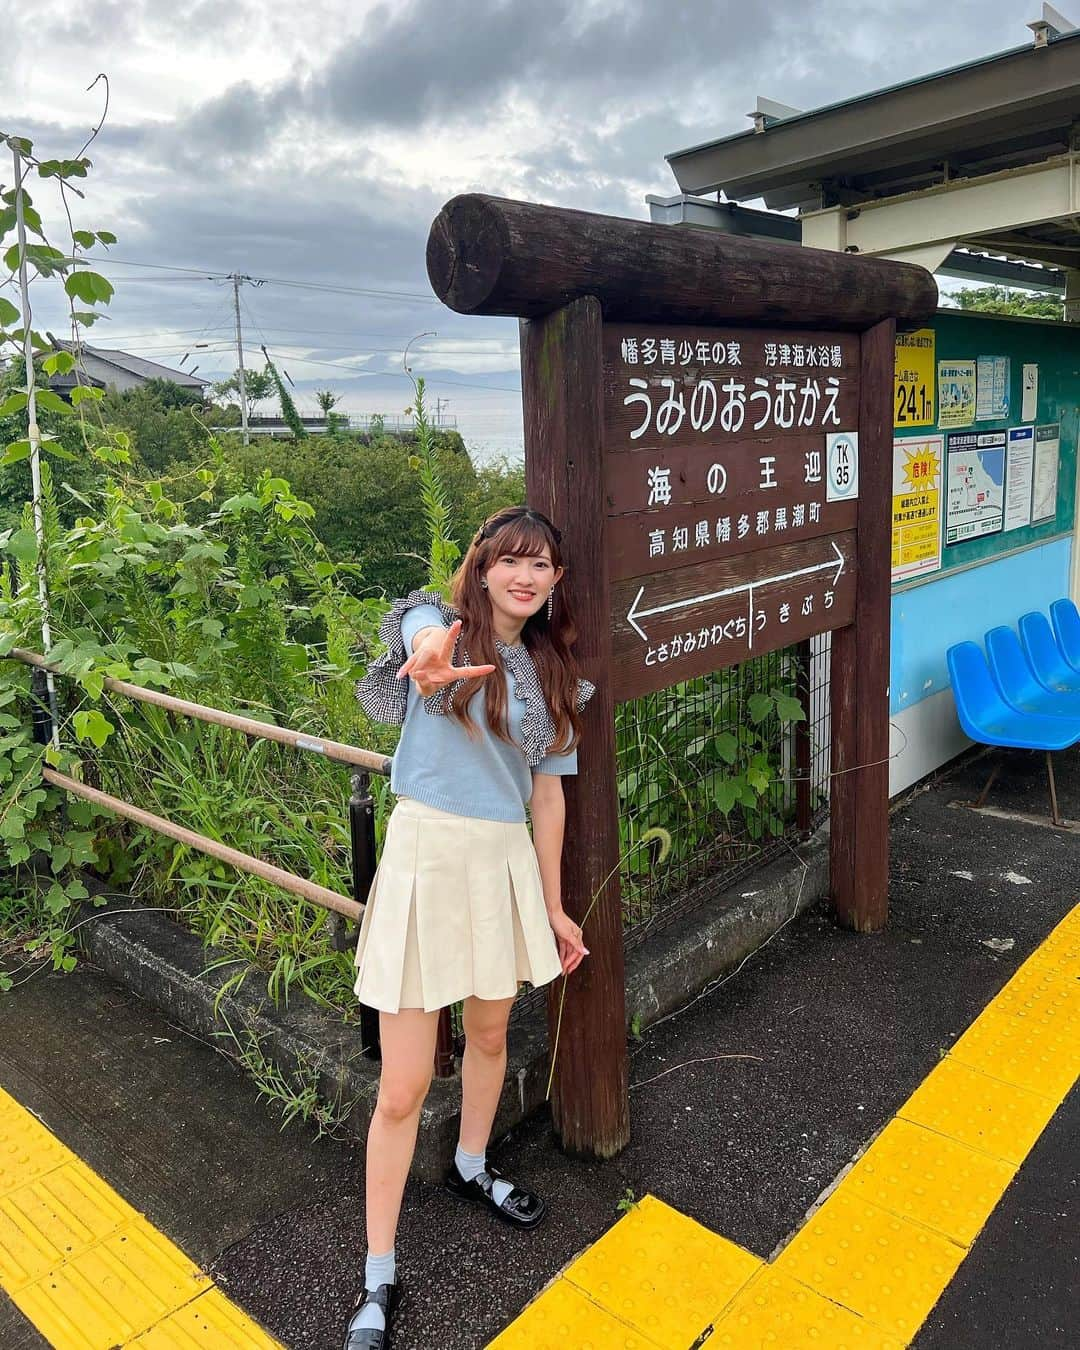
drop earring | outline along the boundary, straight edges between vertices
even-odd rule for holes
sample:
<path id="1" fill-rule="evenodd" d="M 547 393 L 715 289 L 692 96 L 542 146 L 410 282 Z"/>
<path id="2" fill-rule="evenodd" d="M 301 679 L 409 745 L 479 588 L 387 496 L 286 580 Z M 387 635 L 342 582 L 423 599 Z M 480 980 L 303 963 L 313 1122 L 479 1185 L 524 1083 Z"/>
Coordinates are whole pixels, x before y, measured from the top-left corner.
<path id="1" fill-rule="evenodd" d="M 554 584 L 549 592 L 549 595 L 547 601 L 547 616 L 549 623 L 552 617 L 553 607 L 553 598 Z"/>

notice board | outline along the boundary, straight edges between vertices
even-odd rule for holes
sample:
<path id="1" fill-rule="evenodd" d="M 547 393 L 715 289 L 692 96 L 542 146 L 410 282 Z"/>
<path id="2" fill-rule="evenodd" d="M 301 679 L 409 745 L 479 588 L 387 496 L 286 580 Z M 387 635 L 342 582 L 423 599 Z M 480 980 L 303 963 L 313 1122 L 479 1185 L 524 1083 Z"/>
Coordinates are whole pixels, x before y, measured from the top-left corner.
<path id="1" fill-rule="evenodd" d="M 898 487 L 894 512 L 894 564 L 901 554 L 898 545 L 903 531 L 905 569 L 894 566 L 894 587 L 922 584 L 948 572 L 1054 538 L 1073 529 L 1080 405 L 1080 326 L 1015 317 L 940 310 L 921 333 L 932 333 L 934 371 L 954 372 L 974 363 L 982 381 L 973 418 L 960 426 L 954 412 L 942 414 L 938 397 L 933 400 L 936 420 L 916 428 L 909 416 L 893 422 L 897 462 L 936 466 L 940 564 L 936 566 L 931 541 L 912 532 L 930 533 L 915 514 L 927 508 L 910 477 Z M 910 367 L 911 336 L 898 348 L 897 369 Z M 910 400 L 895 403 L 907 412 Z M 984 416 L 1005 408 L 1005 416 Z"/>

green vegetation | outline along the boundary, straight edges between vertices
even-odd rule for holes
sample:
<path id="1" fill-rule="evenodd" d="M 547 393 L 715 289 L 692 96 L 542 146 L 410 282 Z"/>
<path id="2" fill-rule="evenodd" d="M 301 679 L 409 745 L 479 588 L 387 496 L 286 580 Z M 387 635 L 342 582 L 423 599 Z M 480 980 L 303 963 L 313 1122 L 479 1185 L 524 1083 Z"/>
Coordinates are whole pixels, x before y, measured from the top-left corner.
<path id="1" fill-rule="evenodd" d="M 992 285 L 959 289 L 951 297 L 961 309 L 979 312 L 1006 314 L 1062 321 L 1063 317 L 1063 302 L 1060 296 L 1048 293 Z"/>
<path id="2" fill-rule="evenodd" d="M 94 921 L 87 876 L 170 910 L 206 943 L 208 963 L 228 968 L 233 982 L 256 978 L 280 1002 L 298 989 L 348 1021 L 356 1018 L 351 953 L 332 950 L 322 910 L 76 798 L 44 777 L 49 767 L 339 892 L 349 892 L 348 772 L 320 758 L 181 717 L 107 691 L 109 677 L 301 731 L 391 753 L 397 732 L 366 720 L 352 687 L 378 649 L 377 630 L 389 598 L 425 584 L 444 588 L 471 536 L 486 515 L 525 496 L 523 466 L 505 461 L 476 465 L 458 434 L 431 427 L 418 380 L 411 437 L 388 434 L 377 418 L 363 435 L 335 421 L 325 436 L 304 435 L 243 445 L 236 430 L 237 409 L 210 405 L 163 381 L 124 394 L 76 387 L 69 403 L 42 385 L 76 365 L 37 333 L 31 336 L 41 439 L 41 543 L 32 505 L 28 395 L 18 300 L 14 195 L 0 199 L 4 275 L 0 276 L 0 427 L 0 659 L 17 648 L 43 650 L 41 583 L 47 577 L 51 659 L 57 666 L 58 746 L 34 738 L 31 671 L 17 659 L 0 660 L 0 989 L 27 977 L 46 958 L 57 968 L 73 968 L 75 924 Z M 654 696 L 616 711 L 625 888 L 631 897 L 651 882 L 669 846 L 677 859 L 740 830 L 757 840 L 783 831 L 786 816 L 773 786 L 782 773 L 786 729 L 801 713 L 783 668 L 761 685 L 761 664 L 666 690 L 661 717 Z M 47 242 L 29 196 L 25 197 L 32 285 L 60 284 L 68 297 L 75 340 L 112 296 L 110 283 L 70 259 L 115 240 L 107 231 L 73 230 L 61 249 Z M 316 1109 L 309 1092 L 274 1078 L 244 1028 L 235 1040 L 269 1094 L 305 1114 Z M 86 177 L 89 160 L 38 162 L 28 142 L 9 138 L 41 180 Z M 249 398 L 278 396 L 289 419 L 288 394 L 270 363 L 247 377 Z M 388 804 L 388 784 L 375 779 L 380 833 Z M 327 389 L 318 402 L 330 419 L 337 398 Z M 236 381 L 224 381 L 215 393 L 230 398 Z"/>

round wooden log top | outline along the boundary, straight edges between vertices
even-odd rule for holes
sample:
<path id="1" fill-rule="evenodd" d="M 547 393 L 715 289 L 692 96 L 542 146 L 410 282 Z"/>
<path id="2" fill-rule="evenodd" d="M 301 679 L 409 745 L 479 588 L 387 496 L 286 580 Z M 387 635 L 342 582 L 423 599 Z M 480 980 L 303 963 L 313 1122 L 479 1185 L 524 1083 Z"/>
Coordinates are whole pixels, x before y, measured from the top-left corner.
<path id="1" fill-rule="evenodd" d="M 889 316 L 910 327 L 927 322 L 937 307 L 938 294 L 933 275 L 920 266 L 732 235 L 705 227 L 656 225 L 622 218 L 466 193 L 449 200 L 433 223 L 427 244 L 427 269 L 434 291 L 449 307 L 461 313 L 539 317 L 588 294 L 600 299 L 605 320 L 692 323 L 731 322 L 864 329 Z"/>

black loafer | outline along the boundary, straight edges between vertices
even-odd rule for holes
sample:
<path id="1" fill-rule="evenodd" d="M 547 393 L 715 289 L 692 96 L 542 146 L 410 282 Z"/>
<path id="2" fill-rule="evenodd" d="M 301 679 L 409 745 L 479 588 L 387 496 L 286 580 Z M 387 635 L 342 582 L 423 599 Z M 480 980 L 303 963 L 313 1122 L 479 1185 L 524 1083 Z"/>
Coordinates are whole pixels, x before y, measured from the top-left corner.
<path id="1" fill-rule="evenodd" d="M 354 1305 L 347 1330 L 343 1350 L 390 1350 L 391 1342 L 392 1321 L 401 1297 L 400 1286 L 396 1282 L 392 1284 L 382 1284 L 373 1292 L 363 1288 Z M 367 1303 L 375 1303 L 381 1308 L 384 1318 L 384 1329 L 367 1327 L 353 1329 L 352 1323 L 356 1316 Z"/>
<path id="2" fill-rule="evenodd" d="M 444 1184 L 450 1193 L 462 1199 L 488 1207 L 502 1220 L 516 1227 L 529 1229 L 535 1227 L 546 1214 L 546 1205 L 542 1199 L 528 1190 L 515 1186 L 500 1206 L 495 1202 L 493 1191 L 493 1180 L 504 1179 L 503 1174 L 490 1164 L 473 1179 L 466 1182 L 460 1175 L 456 1163 L 452 1162 Z"/>

